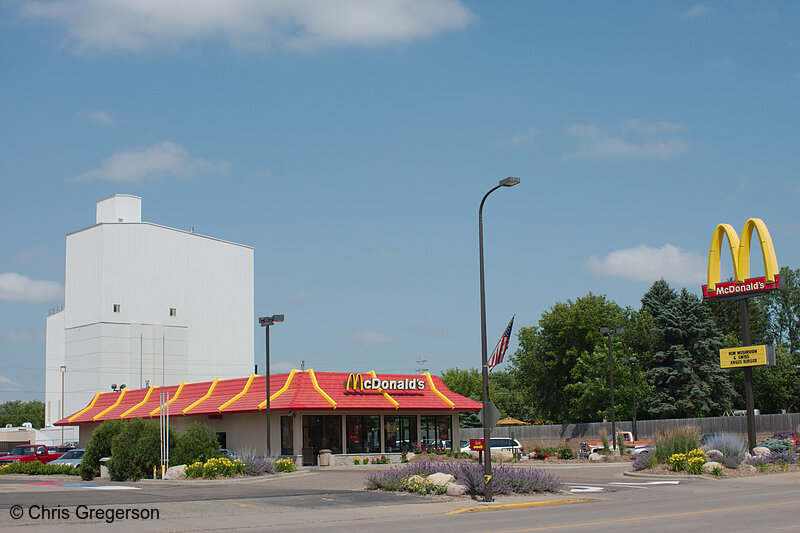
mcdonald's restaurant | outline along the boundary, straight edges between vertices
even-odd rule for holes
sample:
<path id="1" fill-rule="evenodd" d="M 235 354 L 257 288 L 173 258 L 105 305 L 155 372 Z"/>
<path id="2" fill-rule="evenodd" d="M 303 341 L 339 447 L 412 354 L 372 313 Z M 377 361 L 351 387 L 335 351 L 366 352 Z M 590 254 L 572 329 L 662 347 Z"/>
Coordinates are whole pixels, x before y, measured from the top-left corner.
<path id="1" fill-rule="evenodd" d="M 216 432 L 221 446 L 238 452 L 265 455 L 269 445 L 270 455 L 289 457 L 304 465 L 316 465 L 321 450 L 330 450 L 332 464 L 352 464 L 355 458 L 385 455 L 395 461 L 416 445 L 460 449 L 458 415 L 462 412 L 477 412 L 482 408 L 480 403 L 450 391 L 439 377 L 427 373 L 419 375 L 389 375 L 372 372 L 348 373 L 293 370 L 289 373 L 271 375 L 269 381 L 269 403 L 267 399 L 267 377 L 255 374 L 250 377 L 131 390 L 98 392 L 85 408 L 58 421 L 56 425 L 79 427 L 79 442 L 82 447 L 100 423 L 106 420 L 155 419 L 168 417 L 170 427 L 182 432 L 194 421 L 203 422 Z"/>

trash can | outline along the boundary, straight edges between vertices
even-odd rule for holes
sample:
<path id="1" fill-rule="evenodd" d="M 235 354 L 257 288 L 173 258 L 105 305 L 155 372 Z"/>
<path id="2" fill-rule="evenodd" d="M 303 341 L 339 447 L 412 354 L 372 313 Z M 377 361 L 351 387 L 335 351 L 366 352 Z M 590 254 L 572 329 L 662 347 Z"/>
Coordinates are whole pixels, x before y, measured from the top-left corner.
<path id="1" fill-rule="evenodd" d="M 329 449 L 320 449 L 318 457 L 318 466 L 330 466 L 331 462 L 331 455 L 332 451 Z"/>

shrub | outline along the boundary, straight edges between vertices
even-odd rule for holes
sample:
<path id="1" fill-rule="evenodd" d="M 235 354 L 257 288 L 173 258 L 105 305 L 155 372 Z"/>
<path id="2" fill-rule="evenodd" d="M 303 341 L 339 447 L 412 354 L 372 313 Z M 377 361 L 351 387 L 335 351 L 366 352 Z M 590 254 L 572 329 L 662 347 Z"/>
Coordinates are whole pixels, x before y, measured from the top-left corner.
<path id="1" fill-rule="evenodd" d="M 543 460 L 552 455 L 552 450 L 546 447 L 535 447 L 532 452 L 531 457 L 538 460 Z"/>
<path id="2" fill-rule="evenodd" d="M 79 468 L 82 479 L 86 480 L 90 480 L 100 475 L 100 459 L 111 455 L 112 442 L 114 438 L 122 429 L 124 423 L 120 420 L 109 420 L 103 422 L 96 427 L 85 446 L 85 452 L 82 458 L 82 462 Z"/>
<path id="3" fill-rule="evenodd" d="M 667 463 L 670 457 L 676 454 L 687 454 L 698 447 L 699 441 L 699 428 L 692 426 L 685 426 L 674 430 L 666 429 L 662 429 L 659 433 L 654 442 L 655 448 L 655 452 L 654 456 L 657 463 Z"/>
<path id="4" fill-rule="evenodd" d="M 108 464 L 109 473 L 112 480 L 119 481 L 131 480 L 135 481 L 152 474 L 154 466 L 160 465 L 160 430 L 158 422 L 154 420 L 133 419 L 124 422 L 120 431 L 113 439 L 111 450 L 111 459 Z"/>
<path id="5" fill-rule="evenodd" d="M 353 460 L 353 464 L 355 465 L 359 465 L 361 463 L 361 459 L 358 457 L 354 457 Z"/>
<path id="6" fill-rule="evenodd" d="M 604 428 L 599 433 L 603 449 L 602 450 L 602 455 L 610 455 L 611 451 L 609 443 L 608 435 Z"/>
<path id="7" fill-rule="evenodd" d="M 220 457 L 219 446 L 219 442 L 215 432 L 205 424 L 196 421 L 189 426 L 185 434 L 179 435 L 174 440 L 174 447 L 171 447 L 170 454 L 170 463 L 175 465 L 184 464 L 189 464 L 197 462 L 206 462 L 210 459 Z"/>
<path id="8" fill-rule="evenodd" d="M 297 469 L 295 464 L 292 460 L 288 459 L 278 459 L 275 463 L 275 470 L 278 472 L 293 472 Z"/>
<path id="9" fill-rule="evenodd" d="M 722 470 L 720 466 L 714 466 L 711 471 L 711 474 L 715 476 L 722 476 Z"/>
<path id="10" fill-rule="evenodd" d="M 369 489 L 402 490 L 403 484 L 409 477 L 416 475 L 424 477 L 437 472 L 449 473 L 455 477 L 458 483 L 465 485 L 471 494 L 479 495 L 483 494 L 484 488 L 483 466 L 475 463 L 436 463 L 419 461 L 391 468 L 383 472 L 370 474 L 365 481 L 365 486 Z M 536 492 L 556 492 L 562 489 L 564 485 L 557 476 L 546 473 L 539 469 L 523 468 L 517 468 L 501 464 L 493 467 L 492 487 L 495 494 L 529 493 Z"/>
<path id="11" fill-rule="evenodd" d="M 697 475 L 702 473 L 703 464 L 706 462 L 704 457 L 691 457 L 688 461 L 687 467 L 687 471 L 691 474 Z"/>
<path id="12" fill-rule="evenodd" d="M 628 452 L 627 448 L 624 443 L 624 434 L 620 433 L 617 433 L 616 444 L 621 455 L 627 454 Z"/>
<path id="13" fill-rule="evenodd" d="M 373 464 L 388 464 L 390 461 L 390 459 L 384 455 L 383 454 L 380 458 L 376 457 L 373 457 L 370 462 Z M 365 460 L 365 465 L 366 463 L 366 458 Z"/>
<path id="14" fill-rule="evenodd" d="M 231 477 L 235 475 L 244 473 L 244 462 L 238 459 L 232 461 L 224 456 L 220 458 L 212 458 L 204 463 L 198 461 L 190 465 L 186 465 L 186 474 L 187 478 L 193 478 L 202 477 L 208 479 L 214 479 L 218 477 Z"/>
<path id="15" fill-rule="evenodd" d="M 709 461 L 720 462 L 721 462 L 722 458 L 723 458 L 724 454 L 718 450 L 714 449 L 710 449 L 705 454 Z"/>
<path id="16" fill-rule="evenodd" d="M 40 475 L 80 475 L 78 468 L 65 464 L 54 465 L 43 463 L 39 461 L 32 461 L 30 462 L 17 462 L 4 465 L 0 468 L 0 474 L 17 474 Z"/>
<path id="17" fill-rule="evenodd" d="M 652 467 L 650 453 L 646 451 L 643 451 L 635 458 L 632 464 L 633 471 L 638 471 L 646 469 Z"/>
<path id="18" fill-rule="evenodd" d="M 781 452 L 780 451 L 776 452 L 772 452 L 766 457 L 766 461 L 773 464 L 781 464 L 782 466 L 788 464 L 793 464 L 798 462 L 798 458 L 797 454 L 790 451 Z"/>
<path id="19" fill-rule="evenodd" d="M 272 460 L 256 456 L 253 451 L 248 451 L 242 454 L 241 461 L 243 465 L 243 473 L 250 476 L 256 476 L 264 474 L 271 474 L 275 472 L 275 466 Z"/>
<path id="20" fill-rule="evenodd" d="M 559 459 L 574 459 L 575 457 L 574 452 L 569 444 L 565 442 L 558 447 L 556 452 Z"/>
<path id="21" fill-rule="evenodd" d="M 686 470 L 688 462 L 688 458 L 686 454 L 682 453 L 677 453 L 670 456 L 668 460 L 670 466 L 673 471 L 682 471 Z"/>
<path id="22" fill-rule="evenodd" d="M 757 446 L 762 447 L 766 447 L 772 452 L 789 452 L 792 447 L 792 443 L 787 440 L 779 440 L 771 438 L 767 438 L 758 443 Z"/>
<path id="23" fill-rule="evenodd" d="M 408 478 L 401 484 L 400 489 L 406 491 L 418 494 L 446 494 L 446 486 L 436 485 L 419 476 L 413 476 Z"/>
<path id="24" fill-rule="evenodd" d="M 743 456 L 747 449 L 747 447 L 744 442 L 739 436 L 731 434 L 719 434 L 709 437 L 704 447 L 708 450 L 714 449 L 719 451 L 725 456 Z"/>
<path id="25" fill-rule="evenodd" d="M 738 469 L 740 465 L 744 460 L 744 456 L 732 455 L 730 456 L 724 456 L 721 462 L 725 468 L 734 469 Z"/>

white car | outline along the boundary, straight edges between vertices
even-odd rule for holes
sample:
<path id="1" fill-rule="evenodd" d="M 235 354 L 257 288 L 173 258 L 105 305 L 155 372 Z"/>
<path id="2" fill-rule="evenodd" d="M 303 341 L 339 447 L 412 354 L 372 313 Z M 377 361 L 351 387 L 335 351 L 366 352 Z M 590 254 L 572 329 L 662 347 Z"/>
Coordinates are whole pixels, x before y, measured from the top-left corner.
<path id="1" fill-rule="evenodd" d="M 67 464 L 76 467 L 80 466 L 85 449 L 74 449 L 63 453 L 59 458 L 49 463 L 55 465 L 62 465 Z"/>
<path id="2" fill-rule="evenodd" d="M 506 437 L 492 437 L 490 440 L 492 452 L 499 451 L 506 451 L 514 453 L 523 454 L 524 452 L 522 445 L 517 440 Z M 470 446 L 468 445 L 461 448 L 461 452 L 467 452 L 471 450 Z"/>

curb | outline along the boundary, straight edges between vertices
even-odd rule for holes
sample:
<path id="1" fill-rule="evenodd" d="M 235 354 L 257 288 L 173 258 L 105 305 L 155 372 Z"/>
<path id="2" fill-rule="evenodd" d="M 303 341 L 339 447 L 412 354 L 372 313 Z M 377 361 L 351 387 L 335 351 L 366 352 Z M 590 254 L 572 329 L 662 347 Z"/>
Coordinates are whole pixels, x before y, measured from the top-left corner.
<path id="1" fill-rule="evenodd" d="M 629 471 L 625 471 L 622 475 L 630 477 L 649 479 L 674 480 L 674 479 L 681 480 L 699 480 L 709 481 L 713 479 L 703 475 L 675 474 L 652 474 Z"/>

